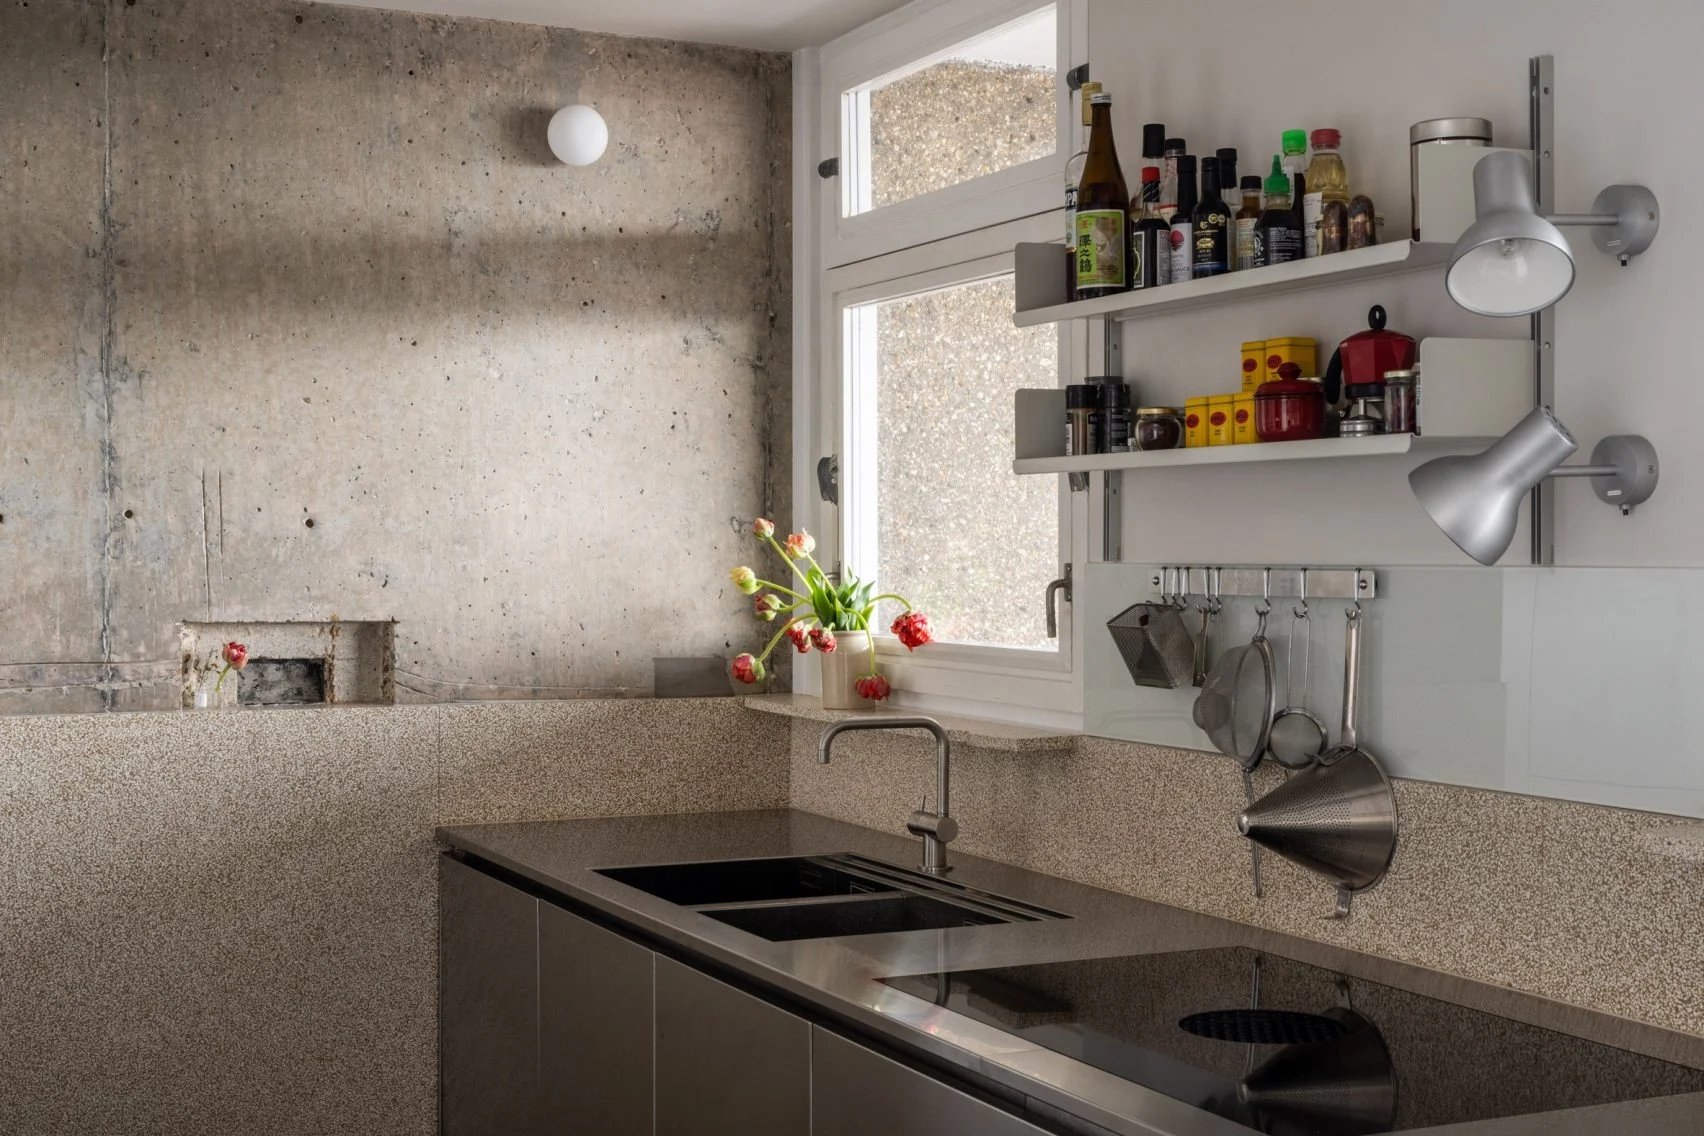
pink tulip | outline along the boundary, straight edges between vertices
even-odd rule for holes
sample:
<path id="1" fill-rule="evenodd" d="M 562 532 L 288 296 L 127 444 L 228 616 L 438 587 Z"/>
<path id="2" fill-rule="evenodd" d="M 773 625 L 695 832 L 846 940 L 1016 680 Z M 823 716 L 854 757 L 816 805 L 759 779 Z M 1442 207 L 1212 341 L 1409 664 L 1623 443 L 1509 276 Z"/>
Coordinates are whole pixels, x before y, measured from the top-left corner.
<path id="1" fill-rule="evenodd" d="M 890 684 L 880 673 L 863 676 L 855 681 L 855 690 L 859 696 L 870 701 L 881 701 L 886 699 L 891 692 Z"/>
<path id="2" fill-rule="evenodd" d="M 837 640 L 832 630 L 820 627 L 810 631 L 810 641 L 821 653 L 826 654 L 833 653 L 837 648 Z"/>
<path id="3" fill-rule="evenodd" d="M 805 557 L 812 553 L 817 544 L 807 531 L 801 531 L 788 536 L 785 543 L 786 551 L 796 559 Z"/>
<path id="4" fill-rule="evenodd" d="M 224 644 L 222 651 L 222 657 L 231 669 L 241 670 L 245 668 L 248 660 L 248 648 L 243 644 L 232 641 Z"/>
<path id="5" fill-rule="evenodd" d="M 766 593 L 755 598 L 754 603 L 754 615 L 760 620 L 767 622 L 772 622 L 785 605 L 781 597 L 774 593 Z"/>
<path id="6" fill-rule="evenodd" d="M 746 566 L 740 566 L 730 570 L 729 575 L 730 579 L 741 592 L 747 595 L 755 593 L 758 587 L 758 579 L 754 571 Z"/>
<path id="7" fill-rule="evenodd" d="M 810 648 L 811 638 L 809 630 L 803 623 L 794 623 L 786 628 L 786 634 L 799 654 L 808 653 Z"/>
<path id="8" fill-rule="evenodd" d="M 913 651 L 918 647 L 934 641 L 926 614 L 915 611 L 907 611 L 895 619 L 890 630 L 907 647 L 908 651 Z"/>
<path id="9" fill-rule="evenodd" d="M 766 673 L 763 663 L 749 652 L 738 656 L 732 661 L 732 670 L 734 678 L 743 684 L 754 684 L 764 678 Z"/>
<path id="10" fill-rule="evenodd" d="M 775 531 L 774 523 L 770 520 L 763 518 L 758 518 L 753 522 L 752 529 L 753 535 L 761 539 L 772 538 Z"/>

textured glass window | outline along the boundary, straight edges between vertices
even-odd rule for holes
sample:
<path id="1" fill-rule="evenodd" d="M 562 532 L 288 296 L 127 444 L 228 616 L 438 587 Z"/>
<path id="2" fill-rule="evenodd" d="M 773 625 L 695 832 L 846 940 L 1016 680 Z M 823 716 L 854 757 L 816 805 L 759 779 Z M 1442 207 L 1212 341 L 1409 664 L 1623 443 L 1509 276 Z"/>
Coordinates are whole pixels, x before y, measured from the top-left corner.
<path id="1" fill-rule="evenodd" d="M 865 345 L 851 376 L 866 403 L 873 387 L 873 438 L 858 438 L 858 453 L 875 457 L 874 551 L 862 547 L 858 560 L 874 565 L 881 590 L 901 593 L 930 614 L 937 638 L 964 643 L 1054 649 L 1044 630 L 1043 592 L 1059 569 L 1059 515 L 1056 478 L 1014 476 L 1013 395 L 1019 387 L 1053 387 L 1058 381 L 1057 336 L 1053 327 L 1019 329 L 1012 326 L 1013 279 L 1008 275 L 854 308 L 852 325 Z"/>
<path id="2" fill-rule="evenodd" d="M 1056 11 L 1051 6 L 963 45 L 946 56 L 848 94 L 847 109 L 853 128 L 853 168 L 861 181 L 849 204 L 852 215 L 898 202 L 1056 154 Z"/>

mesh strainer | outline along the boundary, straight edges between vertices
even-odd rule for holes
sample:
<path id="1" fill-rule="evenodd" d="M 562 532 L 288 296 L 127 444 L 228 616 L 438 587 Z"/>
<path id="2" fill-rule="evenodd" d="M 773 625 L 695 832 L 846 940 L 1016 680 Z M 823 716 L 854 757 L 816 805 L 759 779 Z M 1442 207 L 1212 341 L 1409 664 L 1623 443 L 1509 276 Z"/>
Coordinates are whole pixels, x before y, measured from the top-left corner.
<path id="1" fill-rule="evenodd" d="M 1107 627 L 1134 681 L 1141 686 L 1175 688 L 1189 681 L 1192 673 L 1195 647 L 1183 617 L 1184 607 L 1168 601 L 1136 603 L 1109 620 Z"/>

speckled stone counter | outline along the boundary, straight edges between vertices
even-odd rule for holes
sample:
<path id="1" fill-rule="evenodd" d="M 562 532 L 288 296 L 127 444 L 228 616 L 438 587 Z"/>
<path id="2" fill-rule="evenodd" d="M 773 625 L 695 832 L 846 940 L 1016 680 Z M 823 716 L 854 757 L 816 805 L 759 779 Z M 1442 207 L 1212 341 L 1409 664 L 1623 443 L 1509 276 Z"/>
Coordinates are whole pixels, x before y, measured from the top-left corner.
<path id="1" fill-rule="evenodd" d="M 899 993 L 878 981 L 888 976 L 1241 945 L 1405 991 L 1697 1068 L 1704 1068 L 1704 1040 L 1284 934 L 1162 905 L 955 853 L 954 882 L 1065 912 L 1068 920 L 772 943 L 600 876 L 594 868 L 636 864 L 852 852 L 903 865 L 915 862 L 918 847 L 907 839 L 790 810 L 769 811 L 444 828 L 438 838 L 678 952 L 736 971 L 752 982 L 937 1061 L 944 1061 L 1117 1132 L 1152 1131 L 1220 1131 L 1197 1125 L 1196 1110 L 1087 1066 L 1073 1074 L 1069 1095 L 1037 1072 L 1044 1060 L 1034 1045 Z M 1624 1130 L 1678 1136 L 1704 1128 L 1704 1092 L 1666 1098 L 1435 1129 L 1438 1133 L 1592 1133 Z M 1494 1093 L 1505 1070 L 1484 1068 L 1485 1092 Z"/>

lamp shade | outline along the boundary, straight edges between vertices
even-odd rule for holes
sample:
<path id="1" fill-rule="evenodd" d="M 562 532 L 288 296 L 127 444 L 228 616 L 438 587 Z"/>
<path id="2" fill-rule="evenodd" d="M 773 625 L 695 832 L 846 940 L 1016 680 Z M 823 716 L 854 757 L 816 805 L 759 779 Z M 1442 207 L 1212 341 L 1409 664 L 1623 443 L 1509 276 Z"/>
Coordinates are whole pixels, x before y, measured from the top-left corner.
<path id="1" fill-rule="evenodd" d="M 1521 504 L 1527 493 L 1577 450 L 1579 444 L 1547 407 L 1534 409 L 1505 436 L 1480 455 L 1439 457 L 1418 467 L 1409 474 L 1409 484 L 1422 507 L 1459 548 L 1481 564 L 1492 565 L 1504 554 L 1513 538 Z"/>
<path id="2" fill-rule="evenodd" d="M 548 143 L 553 153 L 560 161 L 573 166 L 585 166 L 596 162 L 604 153 L 609 140 L 609 131 L 603 118 L 594 108 L 584 105 L 573 105 L 562 108 L 554 114 L 547 128 Z"/>
<path id="3" fill-rule="evenodd" d="M 1558 227 L 1537 214 L 1530 163 L 1523 154 L 1506 150 L 1483 158 L 1473 167 L 1476 220 L 1454 245 L 1446 278 L 1447 291 L 1458 305 L 1477 314 L 1492 316 L 1525 316 L 1554 304 L 1571 289 L 1575 275 L 1572 251 Z"/>

